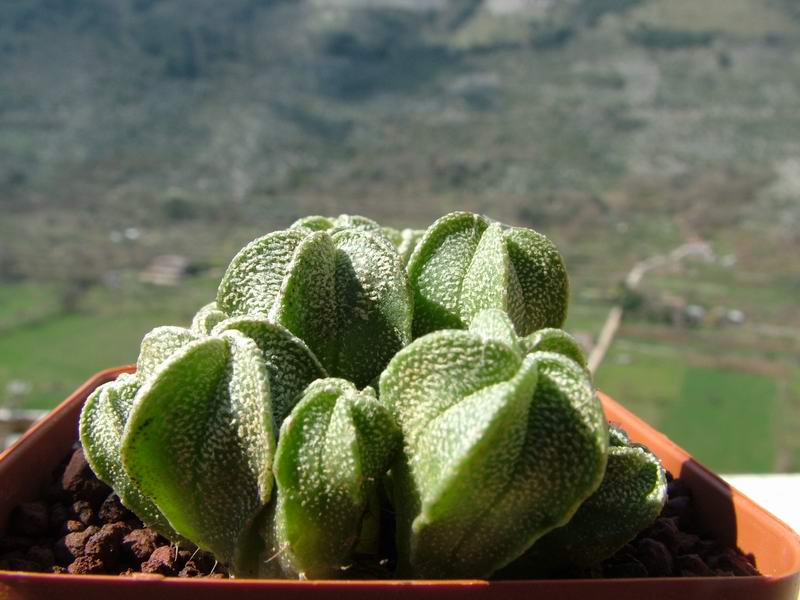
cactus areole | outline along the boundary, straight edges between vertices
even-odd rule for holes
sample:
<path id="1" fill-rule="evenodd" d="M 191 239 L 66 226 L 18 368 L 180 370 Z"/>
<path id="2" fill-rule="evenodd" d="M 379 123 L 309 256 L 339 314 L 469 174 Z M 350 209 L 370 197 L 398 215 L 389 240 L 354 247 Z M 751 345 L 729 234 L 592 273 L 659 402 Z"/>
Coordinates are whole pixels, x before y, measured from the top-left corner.
<path id="1" fill-rule="evenodd" d="M 486 578 L 507 573 L 546 577 L 565 565 L 591 566 L 613 554 L 655 519 L 666 500 L 666 475 L 657 458 L 644 447 L 631 444 L 624 432 L 607 424 L 580 347 L 562 328 L 568 306 L 568 282 L 564 261 L 552 241 L 530 229 L 506 226 L 479 215 L 459 211 L 440 218 L 426 230 L 389 228 L 361 216 L 310 216 L 249 243 L 233 258 L 220 283 L 217 297 L 198 311 L 189 328 L 160 326 L 143 337 L 136 371 L 99 387 L 86 401 L 80 420 L 80 438 L 92 469 L 143 522 L 182 547 L 209 550 L 238 577 L 332 579 L 366 563 L 401 578 Z"/>

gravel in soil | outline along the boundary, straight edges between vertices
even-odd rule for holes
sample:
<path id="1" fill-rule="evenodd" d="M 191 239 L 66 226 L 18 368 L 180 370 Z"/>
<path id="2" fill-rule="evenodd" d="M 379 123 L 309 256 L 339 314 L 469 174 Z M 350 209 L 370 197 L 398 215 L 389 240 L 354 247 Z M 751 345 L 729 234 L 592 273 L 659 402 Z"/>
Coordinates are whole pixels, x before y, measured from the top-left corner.
<path id="1" fill-rule="evenodd" d="M 668 473 L 668 499 L 661 513 L 654 523 L 616 553 L 594 568 L 570 570 L 562 575 L 570 577 L 612 578 L 745 576 L 760 575 L 753 555 L 717 542 L 711 535 L 704 531 L 693 509 L 691 492 L 684 482 Z"/>
<path id="2" fill-rule="evenodd" d="M 108 574 L 129 575 L 140 572 L 168 576 L 226 578 L 228 573 L 209 553 L 176 546 L 144 525 L 136 516 L 123 506 L 110 488 L 96 478 L 78 446 L 55 471 L 40 499 L 18 505 L 10 516 L 5 535 L 0 535 L 0 570 L 85 574 Z M 559 575 L 566 577 L 608 578 L 726 576 L 759 575 L 753 556 L 719 543 L 700 528 L 694 513 L 690 489 L 679 479 L 673 479 L 668 473 L 668 500 L 661 514 L 654 523 L 610 558 L 590 569 L 567 569 Z M 384 560 L 368 559 L 357 562 L 347 576 L 354 578 L 389 578 L 393 561 L 390 557 Z"/>
<path id="3" fill-rule="evenodd" d="M 82 449 L 77 447 L 54 472 L 40 499 L 18 505 L 10 515 L 5 535 L 0 535 L 0 570 L 82 574 L 104 574 L 131 575 L 135 573 L 148 573 L 168 576 L 226 578 L 228 573 L 209 553 L 176 546 L 144 525 L 138 518 L 120 503 L 119 499 L 108 486 L 97 479 L 86 461 Z"/>

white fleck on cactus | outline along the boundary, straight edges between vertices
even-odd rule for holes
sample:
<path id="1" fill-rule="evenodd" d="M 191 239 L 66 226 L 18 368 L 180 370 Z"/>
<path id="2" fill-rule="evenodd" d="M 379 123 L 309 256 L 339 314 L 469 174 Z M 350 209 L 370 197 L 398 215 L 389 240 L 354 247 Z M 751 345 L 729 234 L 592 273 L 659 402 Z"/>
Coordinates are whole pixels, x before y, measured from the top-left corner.
<path id="1" fill-rule="evenodd" d="M 361 391 L 345 380 L 330 378 L 312 382 L 281 428 L 274 468 L 277 488 L 277 503 L 266 536 L 268 540 L 267 552 L 275 561 L 265 569 L 274 574 L 276 565 L 284 575 L 318 578 L 334 577 L 352 561 L 352 551 L 358 540 L 368 503 L 400 442 L 400 433 L 388 409 L 376 398 L 374 390 L 368 387 Z"/>
<path id="2" fill-rule="evenodd" d="M 200 309 L 194 317 L 191 326 L 191 331 L 198 335 L 209 335 L 214 327 L 219 323 L 229 317 L 223 311 L 219 310 L 216 302 L 211 302 Z"/>
<path id="3" fill-rule="evenodd" d="M 584 369 L 570 358 L 551 352 L 523 353 L 508 316 L 495 309 L 479 316 L 469 331 L 445 330 L 426 335 L 396 354 L 380 379 L 381 397 L 392 409 L 404 435 L 404 452 L 392 467 L 398 534 L 398 551 L 401 573 L 417 577 L 485 577 L 522 554 L 538 539 L 552 529 L 566 524 L 582 502 L 600 486 L 606 462 L 608 435 L 602 409 Z"/>
<path id="4" fill-rule="evenodd" d="M 303 341 L 296 337 L 284 327 L 259 316 L 231 317 L 217 324 L 212 333 L 216 335 L 226 331 L 238 331 L 254 341 L 262 352 L 268 374 L 275 428 L 276 433 L 299 399 L 306 386 L 313 381 L 327 376 L 326 371 Z"/>
<path id="5" fill-rule="evenodd" d="M 312 231 L 304 226 L 273 233 L 258 239 L 246 246 L 231 262 L 219 288 L 217 302 L 219 309 L 231 316 L 263 314 L 271 321 L 282 325 L 306 343 L 330 375 L 346 378 L 361 386 L 367 385 L 378 375 L 394 354 L 410 340 L 411 322 L 410 286 L 397 251 L 382 234 L 350 227 L 339 229 L 330 234 L 326 231 Z"/>
<path id="6" fill-rule="evenodd" d="M 527 353 L 538 351 L 546 351 L 559 353 L 572 359 L 582 367 L 587 369 L 587 360 L 579 344 L 573 337 L 563 330 L 552 328 L 543 328 L 525 337 L 520 340 L 524 351 Z"/>
<path id="7" fill-rule="evenodd" d="M 412 229 L 406 228 L 399 230 L 389 227 L 383 227 L 382 231 L 385 237 L 393 243 L 401 257 L 404 266 L 406 267 L 414 250 L 419 242 L 425 234 L 425 230 Z"/>
<path id="8" fill-rule="evenodd" d="M 141 383 L 135 375 L 121 374 L 115 381 L 107 383 L 97 388 L 87 399 L 81 414 L 80 425 L 80 436 L 86 458 L 95 474 L 114 489 L 123 504 L 131 510 L 148 526 L 172 540 L 181 539 L 152 500 L 146 496 L 127 474 L 120 459 L 120 451 L 123 431 Z"/>
<path id="9" fill-rule="evenodd" d="M 122 464 L 120 454 L 123 433 L 137 394 L 145 379 L 154 373 L 163 362 L 185 345 L 200 338 L 188 330 L 180 327 L 165 326 L 156 328 L 147 334 L 142 341 L 135 374 L 121 374 L 116 380 L 99 386 L 86 400 L 79 420 L 80 437 L 87 460 L 97 476 L 113 488 L 124 505 L 137 514 L 144 523 L 173 541 L 181 539 L 155 504 L 129 477 Z"/>
<path id="10" fill-rule="evenodd" d="M 566 525 L 552 531 L 540 540 L 522 557 L 508 568 L 508 575 L 529 577 L 554 575 L 564 565 L 592 566 L 611 556 L 655 520 L 663 508 L 667 495 L 667 484 L 665 472 L 659 460 L 644 446 L 630 443 L 625 432 L 614 426 L 610 426 L 608 462 L 602 483 L 595 493 L 585 501 Z"/>
<path id="11" fill-rule="evenodd" d="M 267 369 L 257 344 L 237 331 L 225 331 L 218 336 L 208 337 L 190 343 L 168 359 L 143 385 L 138 394 L 125 427 L 121 450 L 122 462 L 129 477 L 158 507 L 175 531 L 200 547 L 212 551 L 218 559 L 230 564 L 235 572 L 247 572 L 252 558 L 250 527 L 261 509 L 269 500 L 273 483 L 271 466 L 276 444 Z"/>
<path id="12" fill-rule="evenodd" d="M 458 212 L 445 215 L 431 225 L 416 246 L 407 267 L 414 294 L 413 337 L 417 337 L 436 330 L 465 328 L 480 311 L 487 308 L 501 309 L 509 315 L 518 335 L 527 335 L 544 327 L 561 327 L 566 317 L 568 298 L 568 279 L 562 258 L 554 244 L 544 236 L 530 229 L 503 226 L 473 213 Z"/>
<path id="13" fill-rule="evenodd" d="M 328 217 L 315 215 L 306 217 L 299 219 L 290 225 L 290 229 L 303 228 L 315 231 L 326 231 L 331 234 L 344 229 L 355 229 L 373 232 L 374 233 L 382 233 L 382 227 L 376 222 L 363 216 L 342 214 L 337 217 Z"/>

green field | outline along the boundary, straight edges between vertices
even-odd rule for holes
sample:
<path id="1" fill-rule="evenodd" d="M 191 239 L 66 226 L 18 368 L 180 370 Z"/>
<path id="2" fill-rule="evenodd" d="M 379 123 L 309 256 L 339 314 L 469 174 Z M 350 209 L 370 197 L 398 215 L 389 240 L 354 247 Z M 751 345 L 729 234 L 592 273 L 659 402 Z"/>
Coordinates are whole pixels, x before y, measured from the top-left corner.
<path id="1" fill-rule="evenodd" d="M 775 381 L 762 376 L 716 369 L 688 368 L 684 374 L 680 398 L 663 416 L 662 430 L 696 456 L 720 472 L 768 472 L 774 469 L 779 440 L 776 434 L 778 412 Z"/>
<path id="2" fill-rule="evenodd" d="M 623 338 L 616 341 L 596 377 L 598 387 L 622 403 L 685 448 L 703 463 L 720 472 L 765 472 L 800 469 L 800 458 L 796 436 L 798 394 L 788 386 L 791 380 L 728 368 L 693 365 L 699 355 L 682 351 L 680 347 Z M 799 368 L 793 376 L 800 376 Z"/>
<path id="3" fill-rule="evenodd" d="M 95 372 L 106 368 L 135 362 L 142 336 L 155 326 L 170 324 L 187 326 L 197 308 L 213 299 L 217 279 L 208 277 L 194 277 L 178 288 L 162 288 L 133 284 L 120 296 L 103 289 L 95 290 L 84 298 L 81 310 L 73 314 L 59 314 L 48 300 L 52 293 L 49 285 L 40 290 L 31 285 L 0 286 L 0 297 L 7 299 L 4 308 L 13 302 L 21 304 L 23 295 L 40 313 L 41 317 L 30 321 L 21 319 L 0 335 L 0 404 L 22 408 L 50 408 L 62 400 L 83 381 Z M 23 395 L 12 395 L 9 385 L 13 380 L 30 388 Z"/>
<path id="4" fill-rule="evenodd" d="M 596 386 L 631 409 L 639 416 L 657 428 L 662 428 L 665 414 L 680 401 L 683 379 L 686 368 L 686 360 L 675 350 L 670 347 L 616 340 L 596 376 Z"/>

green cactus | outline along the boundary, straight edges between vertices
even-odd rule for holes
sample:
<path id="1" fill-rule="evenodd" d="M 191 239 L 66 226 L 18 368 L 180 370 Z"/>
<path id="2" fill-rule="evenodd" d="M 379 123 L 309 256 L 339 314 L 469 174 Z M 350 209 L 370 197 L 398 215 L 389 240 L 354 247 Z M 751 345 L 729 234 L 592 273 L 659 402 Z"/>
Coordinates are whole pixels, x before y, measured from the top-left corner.
<path id="1" fill-rule="evenodd" d="M 527 335 L 544 327 L 561 327 L 566 317 L 568 298 L 568 280 L 563 261 L 556 247 L 544 236 L 529 229 L 504 227 L 479 215 L 457 212 L 444 216 L 431 225 L 417 245 L 408 263 L 408 271 L 414 294 L 413 337 L 417 337 L 436 330 L 465 328 L 482 309 L 497 308 L 508 313 L 519 335 Z"/>
<path id="2" fill-rule="evenodd" d="M 602 409 L 584 369 L 567 357 L 549 352 L 522 353 L 509 318 L 498 310 L 480 315 L 471 331 L 444 330 L 419 338 L 392 358 L 380 381 L 381 399 L 391 407 L 404 435 L 404 452 L 392 467 L 395 505 L 398 516 L 398 552 L 402 573 L 418 577 L 485 577 L 522 554 L 545 533 L 568 522 L 580 504 L 599 487 L 605 469 L 608 435 Z"/>
<path id="3" fill-rule="evenodd" d="M 166 406 L 189 417 L 204 418 L 196 403 L 219 403 L 217 431 L 223 432 L 224 427 L 240 428 L 249 420 L 251 433 L 262 443 L 275 447 L 275 432 L 294 406 L 309 383 L 327 374 L 305 344 L 283 327 L 258 316 L 232 317 L 217 322 L 209 336 L 178 327 L 159 327 L 147 334 L 143 341 L 135 375 L 123 374 L 115 381 L 100 387 L 88 399 L 81 416 L 81 437 L 87 457 L 94 471 L 117 491 L 123 503 L 141 517 L 144 522 L 173 541 L 189 541 L 212 550 L 241 573 L 255 573 L 253 561 L 259 550 L 257 537 L 250 521 L 240 524 L 239 541 L 225 547 L 219 540 L 220 534 L 206 531 L 210 524 L 185 521 L 199 518 L 198 514 L 182 515 L 195 502 L 207 502 L 190 487 L 156 491 L 159 482 L 151 482 L 155 464 L 166 478 L 175 473 L 163 473 L 175 460 L 188 461 L 168 445 L 156 445 L 144 453 L 132 440 L 143 435 L 149 440 L 153 435 L 153 427 L 186 426 L 187 420 L 163 422 L 161 417 L 141 426 L 144 417 L 131 418 L 131 412 L 151 411 L 166 417 L 169 413 Z M 236 371 L 236 377 L 219 385 L 246 396 L 237 406 L 235 397 L 227 398 L 225 390 L 212 391 L 196 384 L 190 375 L 208 373 L 221 366 L 212 360 L 215 354 L 204 351 L 210 348 L 220 352 L 220 339 L 223 346 L 240 358 L 228 366 Z M 230 466 L 215 453 L 197 458 L 196 470 L 206 469 L 208 473 L 230 472 Z M 230 488 L 244 495 L 244 487 L 223 488 L 199 475 L 193 485 L 230 494 Z M 270 423 L 257 428 L 252 420 L 253 401 L 269 413 Z M 202 331 L 219 318 L 207 319 L 208 315 L 218 311 L 209 304 L 200 310 L 193 323 L 206 323 L 198 331 Z M 272 475 L 266 474 L 260 494 L 264 497 L 260 500 L 250 492 L 258 507 L 268 501 Z M 267 378 L 267 392 L 248 383 L 253 374 L 258 378 L 263 369 Z M 272 451 L 268 449 L 261 468 L 271 469 Z M 250 556 L 243 557 L 239 547 L 246 544 Z M 236 436 L 230 431 L 225 435 L 236 444 Z M 202 503 L 195 513 L 205 511 Z M 138 473 L 145 470 L 144 481 Z M 134 444 L 131 450 L 125 450 L 128 444 Z"/>
<path id="4" fill-rule="evenodd" d="M 410 287 L 398 254 L 389 241 L 380 234 L 354 228 L 344 228 L 330 234 L 326 231 L 312 231 L 305 226 L 266 235 L 246 246 L 232 261 L 219 288 L 217 301 L 219 309 L 232 316 L 260 314 L 282 325 L 306 343 L 330 375 L 346 378 L 361 387 L 375 379 L 394 354 L 410 340 L 411 316 Z"/>
<path id="5" fill-rule="evenodd" d="M 303 341 L 293 335 L 285 328 L 257 315 L 230 318 L 217 324 L 212 332 L 216 335 L 233 330 L 240 332 L 254 341 L 262 352 L 267 370 L 270 388 L 275 430 L 277 432 L 284 420 L 289 414 L 307 385 L 316 379 L 327 377 L 326 371 Z"/>
<path id="6" fill-rule="evenodd" d="M 136 372 L 137 376 L 142 382 L 151 375 L 171 356 L 189 343 L 203 337 L 187 329 L 174 326 L 162 326 L 152 330 L 143 338 L 138 359 Z"/>
<path id="7" fill-rule="evenodd" d="M 624 431 L 610 425 L 608 462 L 603 480 L 597 491 L 583 503 L 568 524 L 552 531 L 541 539 L 521 558 L 500 575 L 519 577 L 549 576 L 557 573 L 560 568 L 569 565 L 589 567 L 611 556 L 655 520 L 665 504 L 667 484 L 665 472 L 658 459 L 646 448 L 640 445 L 631 444 Z"/>
<path id="8" fill-rule="evenodd" d="M 157 328 L 148 333 L 142 340 L 136 374 L 122 374 L 116 380 L 98 387 L 87 399 L 81 414 L 79 425 L 79 433 L 86 458 L 96 475 L 114 489 L 123 504 L 139 516 L 144 523 L 173 541 L 182 540 L 181 536 L 175 531 L 153 501 L 130 479 L 121 462 L 121 446 L 123 433 L 137 394 L 144 381 L 157 370 L 159 366 L 182 347 L 199 338 L 189 330 L 177 327 L 166 326 Z"/>
<path id="9" fill-rule="evenodd" d="M 86 400 L 80 419 L 80 437 L 86 458 L 95 474 L 103 481 L 113 488 L 124 505 L 135 513 L 145 524 L 169 539 L 176 541 L 181 539 L 152 500 L 148 498 L 130 478 L 122 465 L 120 454 L 123 432 L 141 382 L 135 375 L 121 374 L 115 381 L 107 383 L 97 388 Z"/>
<path id="10" fill-rule="evenodd" d="M 218 559 L 231 564 L 234 571 L 245 572 L 250 557 L 240 551 L 249 541 L 249 528 L 260 510 L 269 500 L 273 483 L 271 466 L 275 447 L 275 436 L 267 370 L 260 350 L 254 341 L 235 331 L 226 331 L 217 336 L 207 337 L 190 343 L 168 359 L 143 385 L 139 392 L 126 424 L 121 447 L 122 462 L 129 477 L 158 507 L 177 533 L 203 548 L 212 551 Z"/>
<path id="11" fill-rule="evenodd" d="M 310 216 L 299 219 L 289 226 L 293 229 L 302 228 L 317 231 L 326 231 L 331 234 L 344 229 L 355 229 L 367 231 L 374 233 L 383 233 L 383 229 L 379 224 L 372 220 L 363 216 L 342 214 L 337 217 Z"/>
<path id="12" fill-rule="evenodd" d="M 386 407 L 378 401 L 371 387 L 360 392 L 346 380 L 330 378 L 313 382 L 282 426 L 274 466 L 277 489 L 277 503 L 267 536 L 270 541 L 267 553 L 276 558 L 283 574 L 313 578 L 333 577 L 352 560 L 351 554 L 358 539 L 367 506 L 375 490 L 378 479 L 387 471 L 389 461 L 400 442 L 399 431 Z"/>
<path id="13" fill-rule="evenodd" d="M 200 309 L 189 328 L 158 327 L 143 338 L 136 372 L 99 387 L 87 400 L 80 418 L 80 436 L 91 467 L 145 523 L 171 539 L 212 551 L 237 576 L 322 578 L 339 576 L 362 553 L 375 554 L 386 539 L 380 516 L 389 502 L 396 516 L 398 571 L 404 577 L 487 577 L 493 573 L 549 574 L 564 565 L 589 565 L 609 555 L 654 519 L 664 502 L 664 472 L 655 456 L 606 423 L 579 345 L 558 328 L 566 315 L 568 284 L 561 257 L 547 239 L 529 230 L 505 227 L 470 213 L 452 213 L 423 232 L 385 228 L 362 216 L 308 217 L 248 244 L 230 263 L 214 301 Z M 369 386 L 379 380 L 380 397 Z"/>
<path id="14" fill-rule="evenodd" d="M 406 267 L 414 250 L 419 242 L 425 234 L 425 230 L 420 230 L 407 228 L 400 230 L 388 227 L 383 227 L 382 231 L 385 237 L 391 241 L 396 247 L 404 266 Z"/>
<path id="15" fill-rule="evenodd" d="M 547 351 L 559 353 L 572 359 L 582 367 L 587 369 L 587 360 L 580 346 L 574 338 L 563 330 L 552 328 L 543 328 L 527 336 L 521 340 L 522 347 L 526 353 L 538 351 Z"/>
<path id="16" fill-rule="evenodd" d="M 200 336 L 205 335 L 209 335 L 214 327 L 219 323 L 229 317 L 224 312 L 218 309 L 216 302 L 211 302 L 200 309 L 194 317 L 190 328 L 193 333 Z"/>

